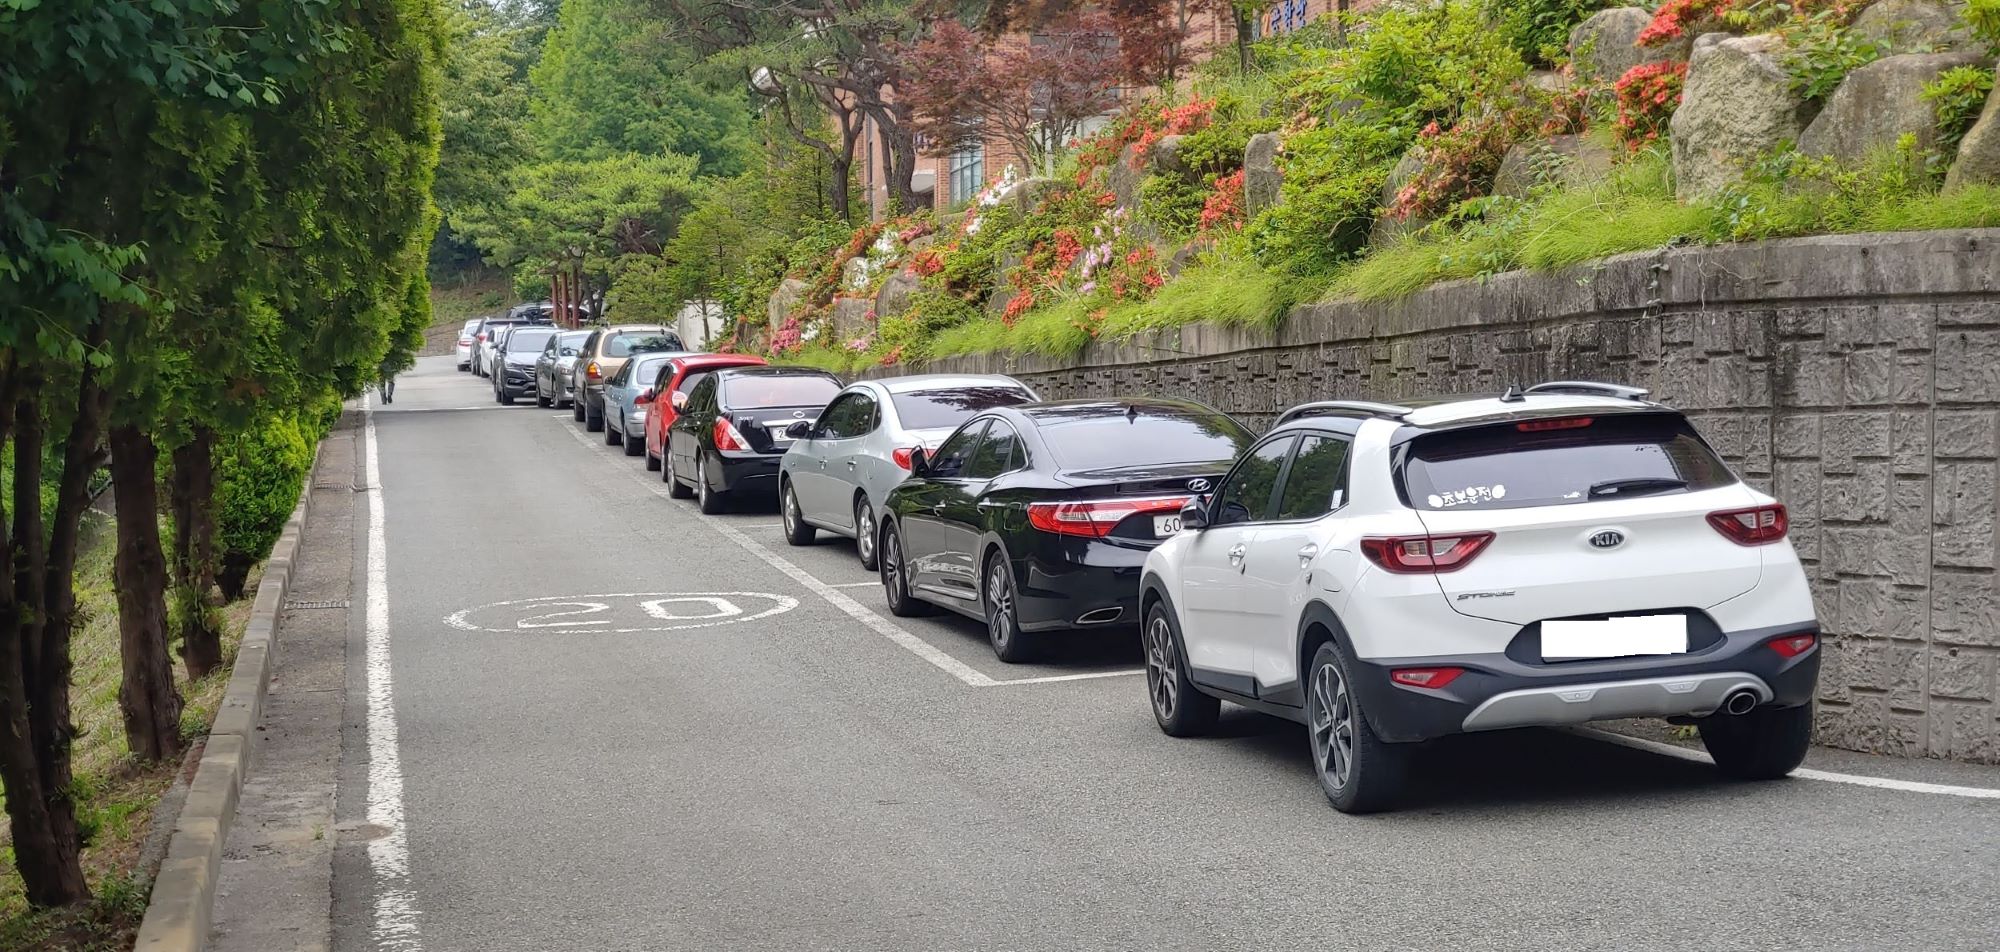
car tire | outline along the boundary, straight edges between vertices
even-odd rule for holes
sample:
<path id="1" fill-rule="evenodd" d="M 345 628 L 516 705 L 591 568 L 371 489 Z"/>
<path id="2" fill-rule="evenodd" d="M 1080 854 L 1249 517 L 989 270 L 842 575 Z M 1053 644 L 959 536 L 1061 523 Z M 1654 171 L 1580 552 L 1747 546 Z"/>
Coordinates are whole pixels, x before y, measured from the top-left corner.
<path id="1" fill-rule="evenodd" d="M 1810 745 L 1813 711 L 1811 704 L 1787 708 L 1759 707 L 1741 716 L 1720 712 L 1699 720 L 1699 731 L 1704 744 L 1722 775 L 1739 780 L 1769 780 L 1784 777 L 1801 765 Z"/>
<path id="2" fill-rule="evenodd" d="M 928 603 L 916 598 L 909 590 L 899 534 L 893 524 L 886 524 L 882 528 L 879 543 L 879 573 L 883 586 L 887 605 L 892 615 L 899 617 L 919 617 L 934 614 L 936 609 Z"/>
<path id="3" fill-rule="evenodd" d="M 816 540 L 818 530 L 803 519 L 792 484 L 787 480 L 782 483 L 780 491 L 780 504 L 783 533 L 788 544 L 794 546 L 811 546 Z"/>
<path id="4" fill-rule="evenodd" d="M 602 432 L 605 445 L 610 446 L 620 446 L 623 442 L 622 427 L 612 425 L 608 419 L 601 419 L 598 427 Z"/>
<path id="5" fill-rule="evenodd" d="M 676 499 L 687 499 L 693 496 L 692 490 L 681 481 L 676 472 L 670 455 L 663 461 L 663 481 L 667 484 L 669 498 Z"/>
<path id="6" fill-rule="evenodd" d="M 982 576 L 981 603 L 988 630 L 989 641 L 998 660 L 1010 664 L 1024 663 L 1035 657 L 1035 636 L 1021 629 L 1018 614 L 1019 599 L 1006 558 L 996 551 L 989 556 Z"/>
<path id="7" fill-rule="evenodd" d="M 660 471 L 663 469 L 662 460 L 657 456 L 650 452 L 646 452 L 645 465 L 647 471 L 652 472 Z"/>
<path id="8" fill-rule="evenodd" d="M 856 551 L 861 567 L 865 571 L 874 571 L 878 569 L 877 547 L 879 533 L 872 507 L 864 495 L 857 495 L 854 514 L 856 534 Z"/>
<path id="9" fill-rule="evenodd" d="M 504 405 L 512 405 L 517 402 L 518 396 L 515 392 L 505 387 L 502 387 L 497 390 L 498 401 Z"/>
<path id="10" fill-rule="evenodd" d="M 584 404 L 584 417 L 586 432 L 602 432 L 606 427 L 602 408 L 600 407 L 593 411 L 586 400 L 579 399 L 579 402 Z"/>
<path id="11" fill-rule="evenodd" d="M 1220 700 L 1201 692 L 1191 683 L 1185 652 L 1178 629 L 1164 602 L 1156 602 L 1147 613 L 1143 633 L 1149 701 L 1158 725 L 1163 732 L 1172 737 L 1189 737 L 1207 734 L 1219 718 Z"/>
<path id="12" fill-rule="evenodd" d="M 1381 811 L 1392 807 L 1401 793 L 1408 771 L 1411 748 L 1382 741 L 1372 730 L 1353 690 L 1355 666 L 1337 642 L 1329 640 L 1318 647 L 1308 669 L 1306 707 L 1309 749 L 1315 774 L 1330 803 L 1342 813 L 1357 814 Z"/>
<path id="13" fill-rule="evenodd" d="M 580 400 L 571 400 L 570 405 L 574 421 L 579 423 L 586 422 L 586 416 L 584 408 Z"/>
<path id="14" fill-rule="evenodd" d="M 643 438 L 636 438 L 621 432 L 621 436 L 624 454 L 628 457 L 641 455 L 644 451 L 644 443 Z"/>
<path id="15" fill-rule="evenodd" d="M 538 407 L 546 409 L 552 407 L 554 403 L 553 399 L 543 394 L 538 381 L 536 388 L 536 402 Z"/>
<path id="16" fill-rule="evenodd" d="M 700 512 L 706 515 L 716 515 L 725 511 L 728 503 L 727 493 L 713 491 L 708 477 L 706 457 L 697 456 L 697 467 L 695 492 Z"/>

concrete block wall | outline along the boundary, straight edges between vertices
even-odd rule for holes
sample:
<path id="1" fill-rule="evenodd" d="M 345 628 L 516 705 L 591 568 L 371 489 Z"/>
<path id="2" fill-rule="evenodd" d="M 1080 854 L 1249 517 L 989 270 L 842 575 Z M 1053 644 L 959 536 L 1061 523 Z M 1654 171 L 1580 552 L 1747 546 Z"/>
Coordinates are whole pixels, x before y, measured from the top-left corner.
<path id="1" fill-rule="evenodd" d="M 1094 344 L 1073 361 L 987 356 L 940 361 L 922 370 L 1012 372 L 1052 398 L 1147 394 L 1199 399 L 1261 427 L 1290 405 L 1318 398 L 1378 399 L 1491 391 L 1553 379 L 1577 378 L 1632 383 L 1687 411 L 1740 475 L 1790 506 L 1794 543 L 1806 562 L 1827 637 L 1818 719 L 1820 742 L 1860 750 L 2000 763 L 2000 601 L 1995 521 L 2000 472 L 2000 229 L 1829 237 L 1634 254 L 1556 274 L 1516 274 L 1439 286 L 1397 303 L 1327 303 L 1298 309 L 1274 331 L 1198 325 L 1115 344 Z"/>

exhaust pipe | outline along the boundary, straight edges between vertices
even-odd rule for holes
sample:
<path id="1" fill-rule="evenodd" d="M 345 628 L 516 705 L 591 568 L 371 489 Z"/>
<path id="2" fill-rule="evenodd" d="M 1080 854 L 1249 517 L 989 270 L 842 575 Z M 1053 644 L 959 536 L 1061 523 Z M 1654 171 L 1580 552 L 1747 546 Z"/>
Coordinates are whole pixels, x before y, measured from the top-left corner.
<path id="1" fill-rule="evenodd" d="M 1094 610 L 1086 613 L 1077 619 L 1076 623 L 1080 625 L 1086 625 L 1103 624 L 1117 620 L 1123 613 L 1123 607 L 1111 607 Z"/>
<path id="2" fill-rule="evenodd" d="M 1743 715 L 1748 713 L 1756 707 L 1760 700 L 1755 692 L 1747 688 L 1740 688 L 1727 696 L 1723 706 L 1725 711 L 1732 715 Z"/>

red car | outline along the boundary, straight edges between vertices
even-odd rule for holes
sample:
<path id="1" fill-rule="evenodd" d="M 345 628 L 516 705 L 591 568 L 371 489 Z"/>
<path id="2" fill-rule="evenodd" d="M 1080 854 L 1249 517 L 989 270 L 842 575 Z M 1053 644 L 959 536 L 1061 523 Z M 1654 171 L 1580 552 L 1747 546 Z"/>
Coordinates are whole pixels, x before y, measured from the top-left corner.
<path id="1" fill-rule="evenodd" d="M 648 471 L 663 471 L 667 432 L 677 417 L 679 404 L 694 387 L 712 372 L 721 368 L 761 365 L 768 363 L 763 358 L 745 355 L 715 354 L 700 354 L 673 359 L 663 367 L 652 391 L 654 398 L 646 417 L 644 454 Z"/>

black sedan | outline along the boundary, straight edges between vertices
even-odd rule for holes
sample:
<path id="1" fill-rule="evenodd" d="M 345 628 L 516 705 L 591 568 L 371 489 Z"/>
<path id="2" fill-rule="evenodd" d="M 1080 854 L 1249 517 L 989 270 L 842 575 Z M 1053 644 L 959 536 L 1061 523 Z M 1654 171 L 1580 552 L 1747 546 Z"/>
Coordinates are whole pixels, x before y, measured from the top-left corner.
<path id="1" fill-rule="evenodd" d="M 902 616 L 926 613 L 933 604 L 985 621 L 995 653 L 1010 664 L 1030 658 L 1037 634 L 1051 630 L 1138 625 L 1139 575 L 1148 552 L 1178 529 L 1180 507 L 1189 497 L 1206 491 L 1253 440 L 1252 433 L 1223 413 L 1197 403 L 1157 399 L 1032 404 L 993 410 L 970 419 L 933 453 L 912 456 L 912 477 L 891 491 L 885 502 L 878 550 L 881 577 L 892 613 Z"/>
<path id="2" fill-rule="evenodd" d="M 666 476 L 670 494 L 677 498 L 697 497 L 703 514 L 719 513 L 736 497 L 776 498 L 782 457 L 792 441 L 784 432 L 793 421 L 812 421 L 843 387 L 838 378 L 824 371 L 802 367 L 749 366 L 726 368 L 710 374 L 685 395 L 673 393 L 678 415 L 667 433 Z"/>

